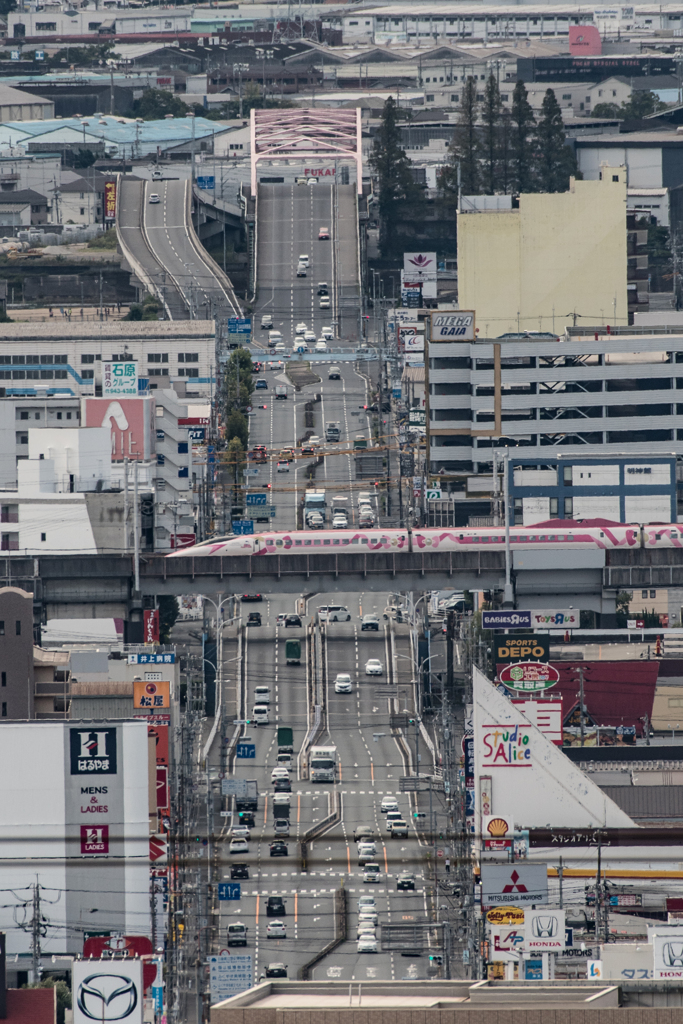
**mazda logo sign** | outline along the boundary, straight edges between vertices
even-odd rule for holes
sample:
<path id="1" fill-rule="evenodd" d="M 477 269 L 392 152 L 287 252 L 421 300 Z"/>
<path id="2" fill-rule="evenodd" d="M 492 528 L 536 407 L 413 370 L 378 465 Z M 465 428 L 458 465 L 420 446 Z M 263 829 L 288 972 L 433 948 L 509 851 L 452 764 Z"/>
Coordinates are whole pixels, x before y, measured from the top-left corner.
<path id="1" fill-rule="evenodd" d="M 80 1011 L 86 1018 L 103 1024 L 107 1022 L 124 1021 L 132 1015 L 138 1005 L 138 993 L 136 985 L 129 976 L 113 974 L 93 974 L 86 977 L 78 988 L 77 1004 Z"/>

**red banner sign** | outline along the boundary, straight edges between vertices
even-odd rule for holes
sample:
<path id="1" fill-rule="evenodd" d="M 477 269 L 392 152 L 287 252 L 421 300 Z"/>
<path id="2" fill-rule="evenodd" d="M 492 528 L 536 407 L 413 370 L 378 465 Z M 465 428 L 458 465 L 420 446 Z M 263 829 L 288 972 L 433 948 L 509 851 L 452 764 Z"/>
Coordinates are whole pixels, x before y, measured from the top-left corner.
<path id="1" fill-rule="evenodd" d="M 159 643 L 159 609 L 152 610 L 144 610 L 143 615 L 143 642 L 146 644 L 154 644 Z"/>

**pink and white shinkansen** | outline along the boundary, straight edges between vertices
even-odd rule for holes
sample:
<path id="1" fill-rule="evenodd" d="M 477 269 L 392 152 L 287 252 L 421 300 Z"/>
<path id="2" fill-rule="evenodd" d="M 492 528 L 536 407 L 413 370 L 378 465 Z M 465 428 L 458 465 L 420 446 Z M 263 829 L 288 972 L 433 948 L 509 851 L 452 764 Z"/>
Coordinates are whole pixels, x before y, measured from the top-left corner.
<path id="1" fill-rule="evenodd" d="M 247 555 L 262 556 L 315 553 L 362 552 L 366 553 L 479 551 L 505 549 L 505 529 L 501 527 L 473 528 L 457 528 L 357 529 L 353 527 L 345 530 L 268 531 L 256 534 L 218 537 L 173 552 L 168 557 L 226 556 Z M 568 548 L 613 550 L 618 549 L 683 547 L 683 524 L 623 524 L 592 520 L 585 524 L 556 520 L 550 520 L 531 527 L 510 527 L 511 548 L 564 549 Z"/>

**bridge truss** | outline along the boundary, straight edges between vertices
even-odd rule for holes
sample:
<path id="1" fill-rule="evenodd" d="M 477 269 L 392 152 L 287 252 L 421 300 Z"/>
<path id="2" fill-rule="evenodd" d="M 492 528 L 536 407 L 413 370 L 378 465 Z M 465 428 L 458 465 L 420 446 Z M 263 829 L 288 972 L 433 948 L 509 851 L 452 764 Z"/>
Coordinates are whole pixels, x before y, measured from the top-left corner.
<path id="1" fill-rule="evenodd" d="M 258 163 L 262 161 L 295 160 L 352 160 L 356 163 L 358 193 L 362 195 L 362 141 L 360 108 L 349 110 L 338 110 L 306 108 L 262 110 L 251 109 L 251 186 L 252 196 L 256 195 Z"/>

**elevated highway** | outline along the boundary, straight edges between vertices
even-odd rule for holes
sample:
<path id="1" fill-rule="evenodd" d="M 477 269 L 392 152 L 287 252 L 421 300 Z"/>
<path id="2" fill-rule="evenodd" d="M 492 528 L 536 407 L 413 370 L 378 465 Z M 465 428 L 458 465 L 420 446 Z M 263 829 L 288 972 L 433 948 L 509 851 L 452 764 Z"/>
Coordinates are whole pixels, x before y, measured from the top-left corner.
<path id="1" fill-rule="evenodd" d="M 169 319 L 223 319 L 240 313 L 240 306 L 228 277 L 206 252 L 197 237 L 192 220 L 192 197 L 190 181 L 135 181 L 122 177 L 120 181 L 117 199 L 117 231 L 121 250 L 142 288 L 159 298 Z M 149 197 L 155 192 L 161 201 L 152 204 Z"/>

